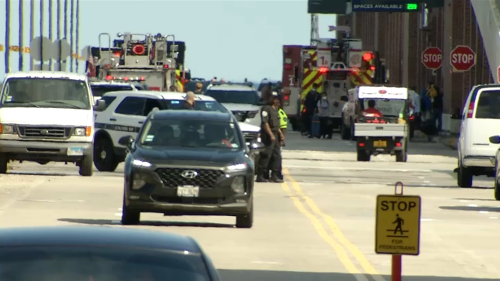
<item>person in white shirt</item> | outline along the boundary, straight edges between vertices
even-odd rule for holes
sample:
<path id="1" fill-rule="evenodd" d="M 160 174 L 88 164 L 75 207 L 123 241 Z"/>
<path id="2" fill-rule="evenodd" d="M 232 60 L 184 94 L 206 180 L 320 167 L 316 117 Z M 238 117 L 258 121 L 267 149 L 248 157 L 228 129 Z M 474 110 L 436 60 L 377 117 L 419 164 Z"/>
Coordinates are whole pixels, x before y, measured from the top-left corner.
<path id="1" fill-rule="evenodd" d="M 328 123 L 330 115 L 331 108 L 326 94 L 322 94 L 320 99 L 317 104 L 318 115 L 320 120 L 320 136 L 325 139 L 327 138 L 330 139 L 332 138 L 332 130 L 329 130 L 329 126 L 330 127 Z"/>

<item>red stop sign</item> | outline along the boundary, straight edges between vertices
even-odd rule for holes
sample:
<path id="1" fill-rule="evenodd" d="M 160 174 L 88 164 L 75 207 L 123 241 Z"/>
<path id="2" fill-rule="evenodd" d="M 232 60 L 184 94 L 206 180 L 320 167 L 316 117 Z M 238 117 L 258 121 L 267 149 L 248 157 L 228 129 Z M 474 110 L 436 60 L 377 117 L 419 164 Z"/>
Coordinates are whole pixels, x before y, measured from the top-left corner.
<path id="1" fill-rule="evenodd" d="M 442 65 L 442 51 L 437 47 L 428 47 L 430 48 L 425 49 L 422 54 L 422 62 L 427 69 L 439 69 Z"/>
<path id="2" fill-rule="evenodd" d="M 450 63 L 453 68 L 454 72 L 462 72 L 467 71 L 473 67 L 476 63 L 476 53 L 468 46 L 459 45 L 452 50 L 450 54 Z"/>

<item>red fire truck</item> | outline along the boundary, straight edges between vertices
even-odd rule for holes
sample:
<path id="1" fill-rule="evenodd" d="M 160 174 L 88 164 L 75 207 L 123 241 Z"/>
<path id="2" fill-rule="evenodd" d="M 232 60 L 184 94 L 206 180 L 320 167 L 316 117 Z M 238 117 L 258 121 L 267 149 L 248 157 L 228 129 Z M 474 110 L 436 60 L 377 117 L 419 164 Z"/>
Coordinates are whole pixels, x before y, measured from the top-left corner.
<path id="1" fill-rule="evenodd" d="M 330 118 L 334 125 L 340 126 L 341 120 L 342 108 L 347 99 L 349 89 L 359 85 L 368 85 L 372 84 L 371 80 L 373 76 L 372 57 L 367 60 L 369 52 L 362 51 L 361 41 L 357 39 L 349 39 L 343 48 L 337 44 L 333 43 L 317 46 L 283 45 L 283 74 L 282 79 L 283 89 L 284 109 L 289 118 L 293 130 L 299 130 L 299 119 L 305 97 L 311 90 L 313 85 L 317 84 L 319 93 L 326 93 L 331 107 L 331 111 Z"/>

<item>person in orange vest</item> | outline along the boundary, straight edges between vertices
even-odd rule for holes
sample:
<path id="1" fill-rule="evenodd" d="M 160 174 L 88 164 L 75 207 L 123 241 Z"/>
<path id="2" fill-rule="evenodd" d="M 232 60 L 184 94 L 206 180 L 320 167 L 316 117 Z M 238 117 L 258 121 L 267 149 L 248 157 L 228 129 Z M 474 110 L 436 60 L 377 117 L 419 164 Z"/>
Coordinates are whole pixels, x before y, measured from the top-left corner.
<path id="1" fill-rule="evenodd" d="M 362 111 L 362 114 L 365 116 L 370 117 L 374 117 L 379 118 L 383 117 L 383 115 L 380 111 L 375 108 L 376 103 L 375 100 L 369 100 L 368 103 L 368 108 Z"/>

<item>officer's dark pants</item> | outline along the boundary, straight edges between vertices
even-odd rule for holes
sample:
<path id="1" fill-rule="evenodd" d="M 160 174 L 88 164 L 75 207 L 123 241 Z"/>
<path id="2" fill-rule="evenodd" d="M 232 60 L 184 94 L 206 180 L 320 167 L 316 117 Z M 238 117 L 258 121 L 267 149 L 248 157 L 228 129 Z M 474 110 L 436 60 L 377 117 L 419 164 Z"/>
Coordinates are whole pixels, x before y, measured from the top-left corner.
<path id="1" fill-rule="evenodd" d="M 272 158 L 271 161 L 269 163 L 268 168 L 264 173 L 264 178 L 269 180 L 272 177 L 269 175 L 269 171 L 273 168 L 271 167 L 273 160 Z M 282 172 L 282 156 L 281 158 L 280 156 L 281 160 L 279 164 L 279 170 L 277 175 L 279 179 L 284 179 Z"/>
<path id="2" fill-rule="evenodd" d="M 273 143 L 268 136 L 262 136 L 261 139 L 265 146 L 264 151 L 260 153 L 259 161 L 258 165 L 257 176 L 260 177 L 265 178 L 265 174 L 269 167 L 271 171 L 273 176 L 278 176 L 280 170 L 281 162 L 281 156 L 279 136 L 277 132 L 275 134 L 275 140 Z"/>

